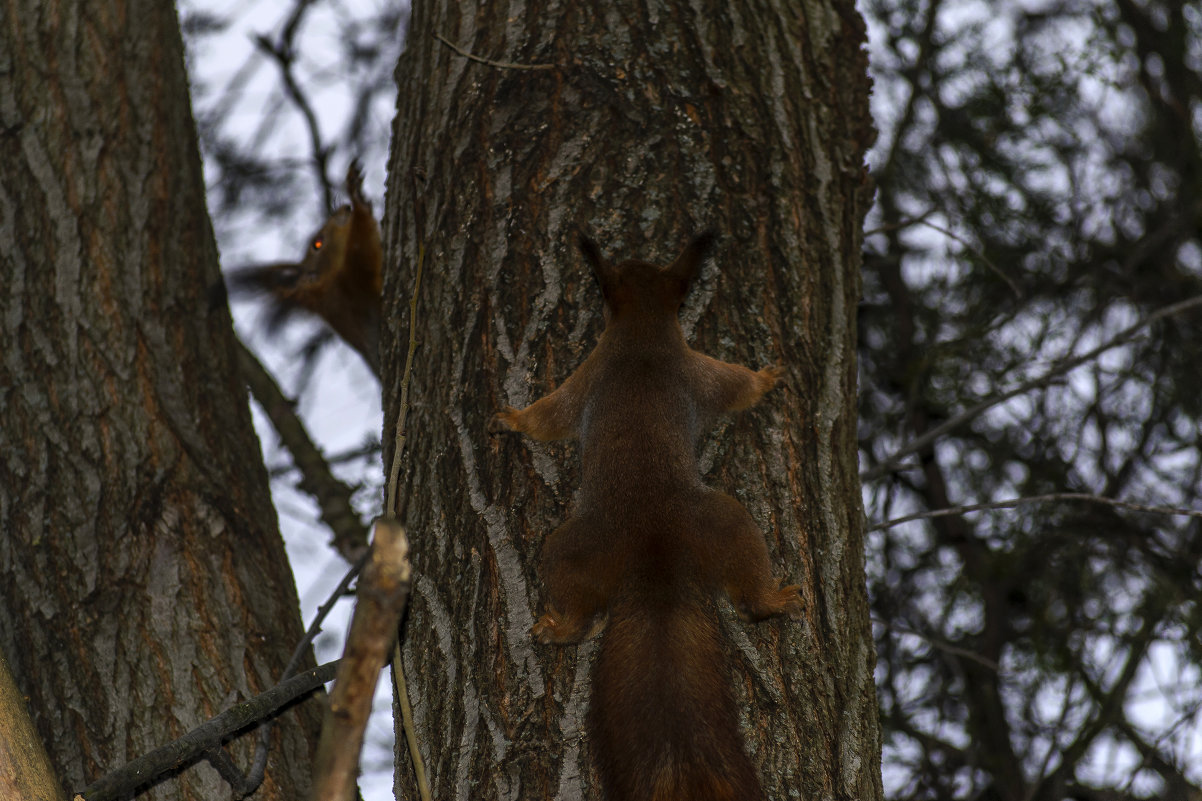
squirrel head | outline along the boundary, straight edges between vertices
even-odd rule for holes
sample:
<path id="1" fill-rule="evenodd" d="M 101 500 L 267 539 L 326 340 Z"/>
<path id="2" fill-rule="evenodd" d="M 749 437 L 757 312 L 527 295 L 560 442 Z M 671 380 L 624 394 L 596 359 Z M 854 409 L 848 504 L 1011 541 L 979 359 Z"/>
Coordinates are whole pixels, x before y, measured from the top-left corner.
<path id="1" fill-rule="evenodd" d="M 579 241 L 580 248 L 592 267 L 603 294 L 606 322 L 631 316 L 655 317 L 668 316 L 675 318 L 692 284 L 711 251 L 715 238 L 712 232 L 706 232 L 693 239 L 670 265 L 661 266 L 637 260 L 627 260 L 615 265 L 604 261 L 596 242 L 582 235 Z"/>
<path id="2" fill-rule="evenodd" d="M 352 206 L 344 205 L 335 210 L 315 235 L 311 239 L 305 255 L 297 266 L 296 281 L 315 282 L 331 278 L 345 257 L 352 220 Z"/>

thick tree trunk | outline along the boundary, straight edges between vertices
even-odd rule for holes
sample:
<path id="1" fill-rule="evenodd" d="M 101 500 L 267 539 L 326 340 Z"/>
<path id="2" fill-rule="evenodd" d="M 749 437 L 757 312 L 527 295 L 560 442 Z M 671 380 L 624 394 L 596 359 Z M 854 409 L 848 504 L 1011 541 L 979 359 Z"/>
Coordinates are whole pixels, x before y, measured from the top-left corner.
<path id="1" fill-rule="evenodd" d="M 880 798 L 879 733 L 873 681 L 874 657 L 866 602 L 856 453 L 854 329 L 862 216 L 869 200 L 862 156 L 871 139 L 863 26 L 851 1 L 655 3 L 490 3 L 474 6 L 438 1 L 415 5 L 408 49 L 398 70 L 401 94 L 388 194 L 386 306 L 396 334 L 385 346 L 385 376 L 399 376 L 414 268 L 425 253 L 402 511 L 413 541 L 415 581 L 407 627 L 405 666 L 435 797 L 460 799 L 596 797 L 583 728 L 595 642 L 566 648 L 536 645 L 529 636 L 542 596 L 535 572 L 541 540 L 566 516 L 579 478 L 575 446 L 488 436 L 489 416 L 502 405 L 524 406 L 563 381 L 594 345 L 601 326 L 600 295 L 574 244 L 576 230 L 591 232 L 607 257 L 669 262 L 693 234 L 712 227 L 720 245 L 681 315 L 692 346 L 718 358 L 752 366 L 787 365 L 787 389 L 770 394 L 756 410 L 725 419 L 701 446 L 706 482 L 737 495 L 764 529 L 778 571 L 803 586 L 805 620 L 745 625 L 725 605 L 722 620 L 748 745 L 770 798 Z M 386 421 L 398 411 L 393 382 Z"/>
<path id="2" fill-rule="evenodd" d="M 76 790 L 126 761 L 183 733 L 224 708 L 273 684 L 301 634 L 295 590 L 277 527 L 236 361 L 228 312 L 205 294 L 219 280 L 175 14 L 170 3 L 30 2 L 7 2 L 0 27 L 0 320 L 0 641 L 61 779 Z M 275 736 L 263 799 L 302 797 L 308 788 L 308 759 L 318 717 L 305 710 L 303 724 L 288 712 Z M 214 799 L 230 793 L 212 768 L 203 764 L 163 783 L 144 797 L 158 799 Z M 233 747 L 238 762 L 247 763 L 251 737 Z"/>

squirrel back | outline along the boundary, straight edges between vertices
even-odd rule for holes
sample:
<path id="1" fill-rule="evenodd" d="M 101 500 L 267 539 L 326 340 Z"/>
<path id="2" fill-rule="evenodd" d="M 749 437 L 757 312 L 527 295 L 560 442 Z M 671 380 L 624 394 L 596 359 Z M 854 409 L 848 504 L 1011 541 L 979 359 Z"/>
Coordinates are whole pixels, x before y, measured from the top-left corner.
<path id="1" fill-rule="evenodd" d="M 234 270 L 227 275 L 227 286 L 232 294 L 262 294 L 269 298 L 268 331 L 275 331 L 296 313 L 309 313 L 322 319 L 340 338 L 357 351 L 375 374 L 379 376 L 379 347 L 381 316 L 382 258 L 380 229 L 362 189 L 362 172 L 354 161 L 347 170 L 346 185 L 350 203 L 335 210 L 312 238 L 304 257 L 298 262 L 273 263 Z"/>
<path id="2" fill-rule="evenodd" d="M 589 239 L 580 242 L 603 290 L 606 326 L 597 347 L 557 390 L 521 411 L 509 408 L 495 415 L 493 429 L 523 432 L 537 439 L 580 438 L 583 477 L 572 515 L 545 540 L 540 558 L 547 608 L 531 632 L 540 642 L 578 643 L 603 624 L 605 631 L 594 669 L 588 728 L 605 798 L 611 801 L 752 801 L 763 797 L 758 777 L 744 751 L 713 599 L 724 591 L 744 620 L 760 620 L 777 614 L 801 615 L 801 600 L 796 586 L 782 587 L 772 574 L 764 538 L 742 504 L 701 482 L 696 443 L 718 414 L 749 407 L 778 382 L 783 369 L 754 370 L 710 358 L 688 347 L 678 321 L 678 312 L 712 245 L 712 235 L 698 237 L 666 268 L 635 260 L 609 265 Z"/>

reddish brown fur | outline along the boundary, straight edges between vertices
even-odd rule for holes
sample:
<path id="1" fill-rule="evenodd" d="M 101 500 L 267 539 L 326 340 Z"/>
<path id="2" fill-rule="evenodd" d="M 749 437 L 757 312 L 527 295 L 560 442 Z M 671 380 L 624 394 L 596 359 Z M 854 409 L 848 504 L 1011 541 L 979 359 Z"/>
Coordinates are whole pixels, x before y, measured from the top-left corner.
<path id="1" fill-rule="evenodd" d="M 594 243 L 584 240 L 581 246 L 596 272 L 605 300 L 606 327 L 596 348 L 558 389 L 523 410 L 505 409 L 494 418 L 493 429 L 523 432 L 539 440 L 580 437 L 583 474 L 574 514 L 547 538 L 540 557 L 547 609 L 531 631 L 542 643 L 577 643 L 607 619 L 595 667 L 588 728 L 605 798 L 611 801 L 752 801 L 763 798 L 758 777 L 743 748 L 714 608 L 714 596 L 725 591 L 743 618 L 754 621 L 781 614 L 799 615 L 802 608 L 797 586 L 782 587 L 772 575 L 765 542 L 753 519 L 733 497 L 702 484 L 695 450 L 697 441 L 719 413 L 748 408 L 776 384 L 784 371 L 777 367 L 756 371 L 701 355 L 687 346 L 676 315 L 710 248 L 711 236 L 698 237 L 668 268 L 630 260 L 613 267 L 603 261 Z"/>
<path id="2" fill-rule="evenodd" d="M 362 175 L 357 163 L 351 163 L 345 184 L 351 202 L 335 211 L 311 240 L 305 256 L 300 262 L 268 264 L 235 271 L 229 275 L 229 285 L 233 292 L 255 291 L 268 294 L 271 299 L 271 327 L 276 327 L 297 311 L 306 311 L 323 319 L 334 332 L 358 352 L 377 376 L 379 371 L 378 351 L 381 319 L 382 251 L 379 226 L 362 191 Z"/>

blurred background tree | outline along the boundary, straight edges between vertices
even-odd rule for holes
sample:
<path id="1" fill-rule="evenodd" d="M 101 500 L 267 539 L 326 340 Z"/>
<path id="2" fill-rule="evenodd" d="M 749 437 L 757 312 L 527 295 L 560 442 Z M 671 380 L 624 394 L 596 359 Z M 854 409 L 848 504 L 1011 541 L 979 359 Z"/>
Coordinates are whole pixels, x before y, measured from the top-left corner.
<path id="1" fill-rule="evenodd" d="M 1199 248 L 1202 15 L 1198 2 L 875 2 L 866 3 L 877 91 L 875 112 L 882 135 L 871 162 L 879 185 L 866 256 L 861 324 L 861 440 L 866 508 L 871 520 L 1012 498 L 1069 492 L 1158 506 L 1199 509 L 1200 311 L 1202 252 Z M 870 591 L 877 623 L 887 791 L 896 798 L 1197 798 L 1202 777 L 1199 576 L 1202 530 L 1196 516 L 1139 513 L 1094 501 L 1049 500 L 996 511 L 952 515 L 877 530 L 869 542 Z M 1135 326 L 1133 337 L 1074 368 L 1074 360 Z M 932 442 L 918 438 L 951 422 Z"/>
<path id="2" fill-rule="evenodd" d="M 878 202 L 869 219 L 860 320 L 862 470 L 869 525 L 869 587 L 877 628 L 886 792 L 897 799 L 1198 799 L 1202 780 L 1201 524 L 1197 515 L 1150 513 L 1101 501 L 1198 510 L 1202 479 L 1198 425 L 1202 407 L 1202 253 L 1198 233 L 1202 202 L 1202 3 L 1123 0 L 867 0 L 861 8 L 869 22 L 879 140 L 871 157 Z M 388 1 L 231 4 L 189 0 L 181 6 L 213 215 L 226 266 L 295 256 L 332 205 L 349 159 L 361 157 L 378 211 L 395 97 L 392 78 L 409 7 Z M 379 388 L 354 355 L 307 331 L 288 338 L 264 355 L 354 494 L 362 515 L 374 514 L 379 498 Z M 320 600 L 328 584 L 319 567 L 333 557 L 286 457 L 264 436 L 303 597 Z M 884 525 L 903 516 L 1049 494 L 1049 500 Z M 253 306 L 240 305 L 243 333 L 258 346 Z"/>
<path id="3" fill-rule="evenodd" d="M 194 111 L 205 163 L 209 207 L 225 271 L 253 264 L 301 259 L 312 236 L 335 207 L 346 202 L 343 184 L 349 162 L 357 157 L 364 167 L 366 195 L 382 215 L 384 174 L 397 95 L 393 75 L 403 44 L 409 4 L 388 0 L 353 2 L 182 0 L 178 9 L 187 47 Z M 383 472 L 380 462 L 381 405 L 379 384 L 357 354 L 313 320 L 298 319 L 284 330 L 271 335 L 264 324 L 268 316 L 257 300 L 235 299 L 231 304 L 237 330 L 279 384 L 285 402 L 252 405 L 306 624 L 326 600 L 350 566 L 333 543 L 361 540 L 363 527 L 330 511 L 345 503 L 365 523 L 380 512 Z M 390 694 L 385 680 L 379 690 L 363 756 L 362 790 L 368 799 L 391 797 L 392 733 Z M 349 598 L 337 604 L 313 645 L 321 663 L 340 657 L 352 602 Z M 264 411 L 267 405 L 273 415 L 294 413 L 320 451 L 298 458 Z"/>

